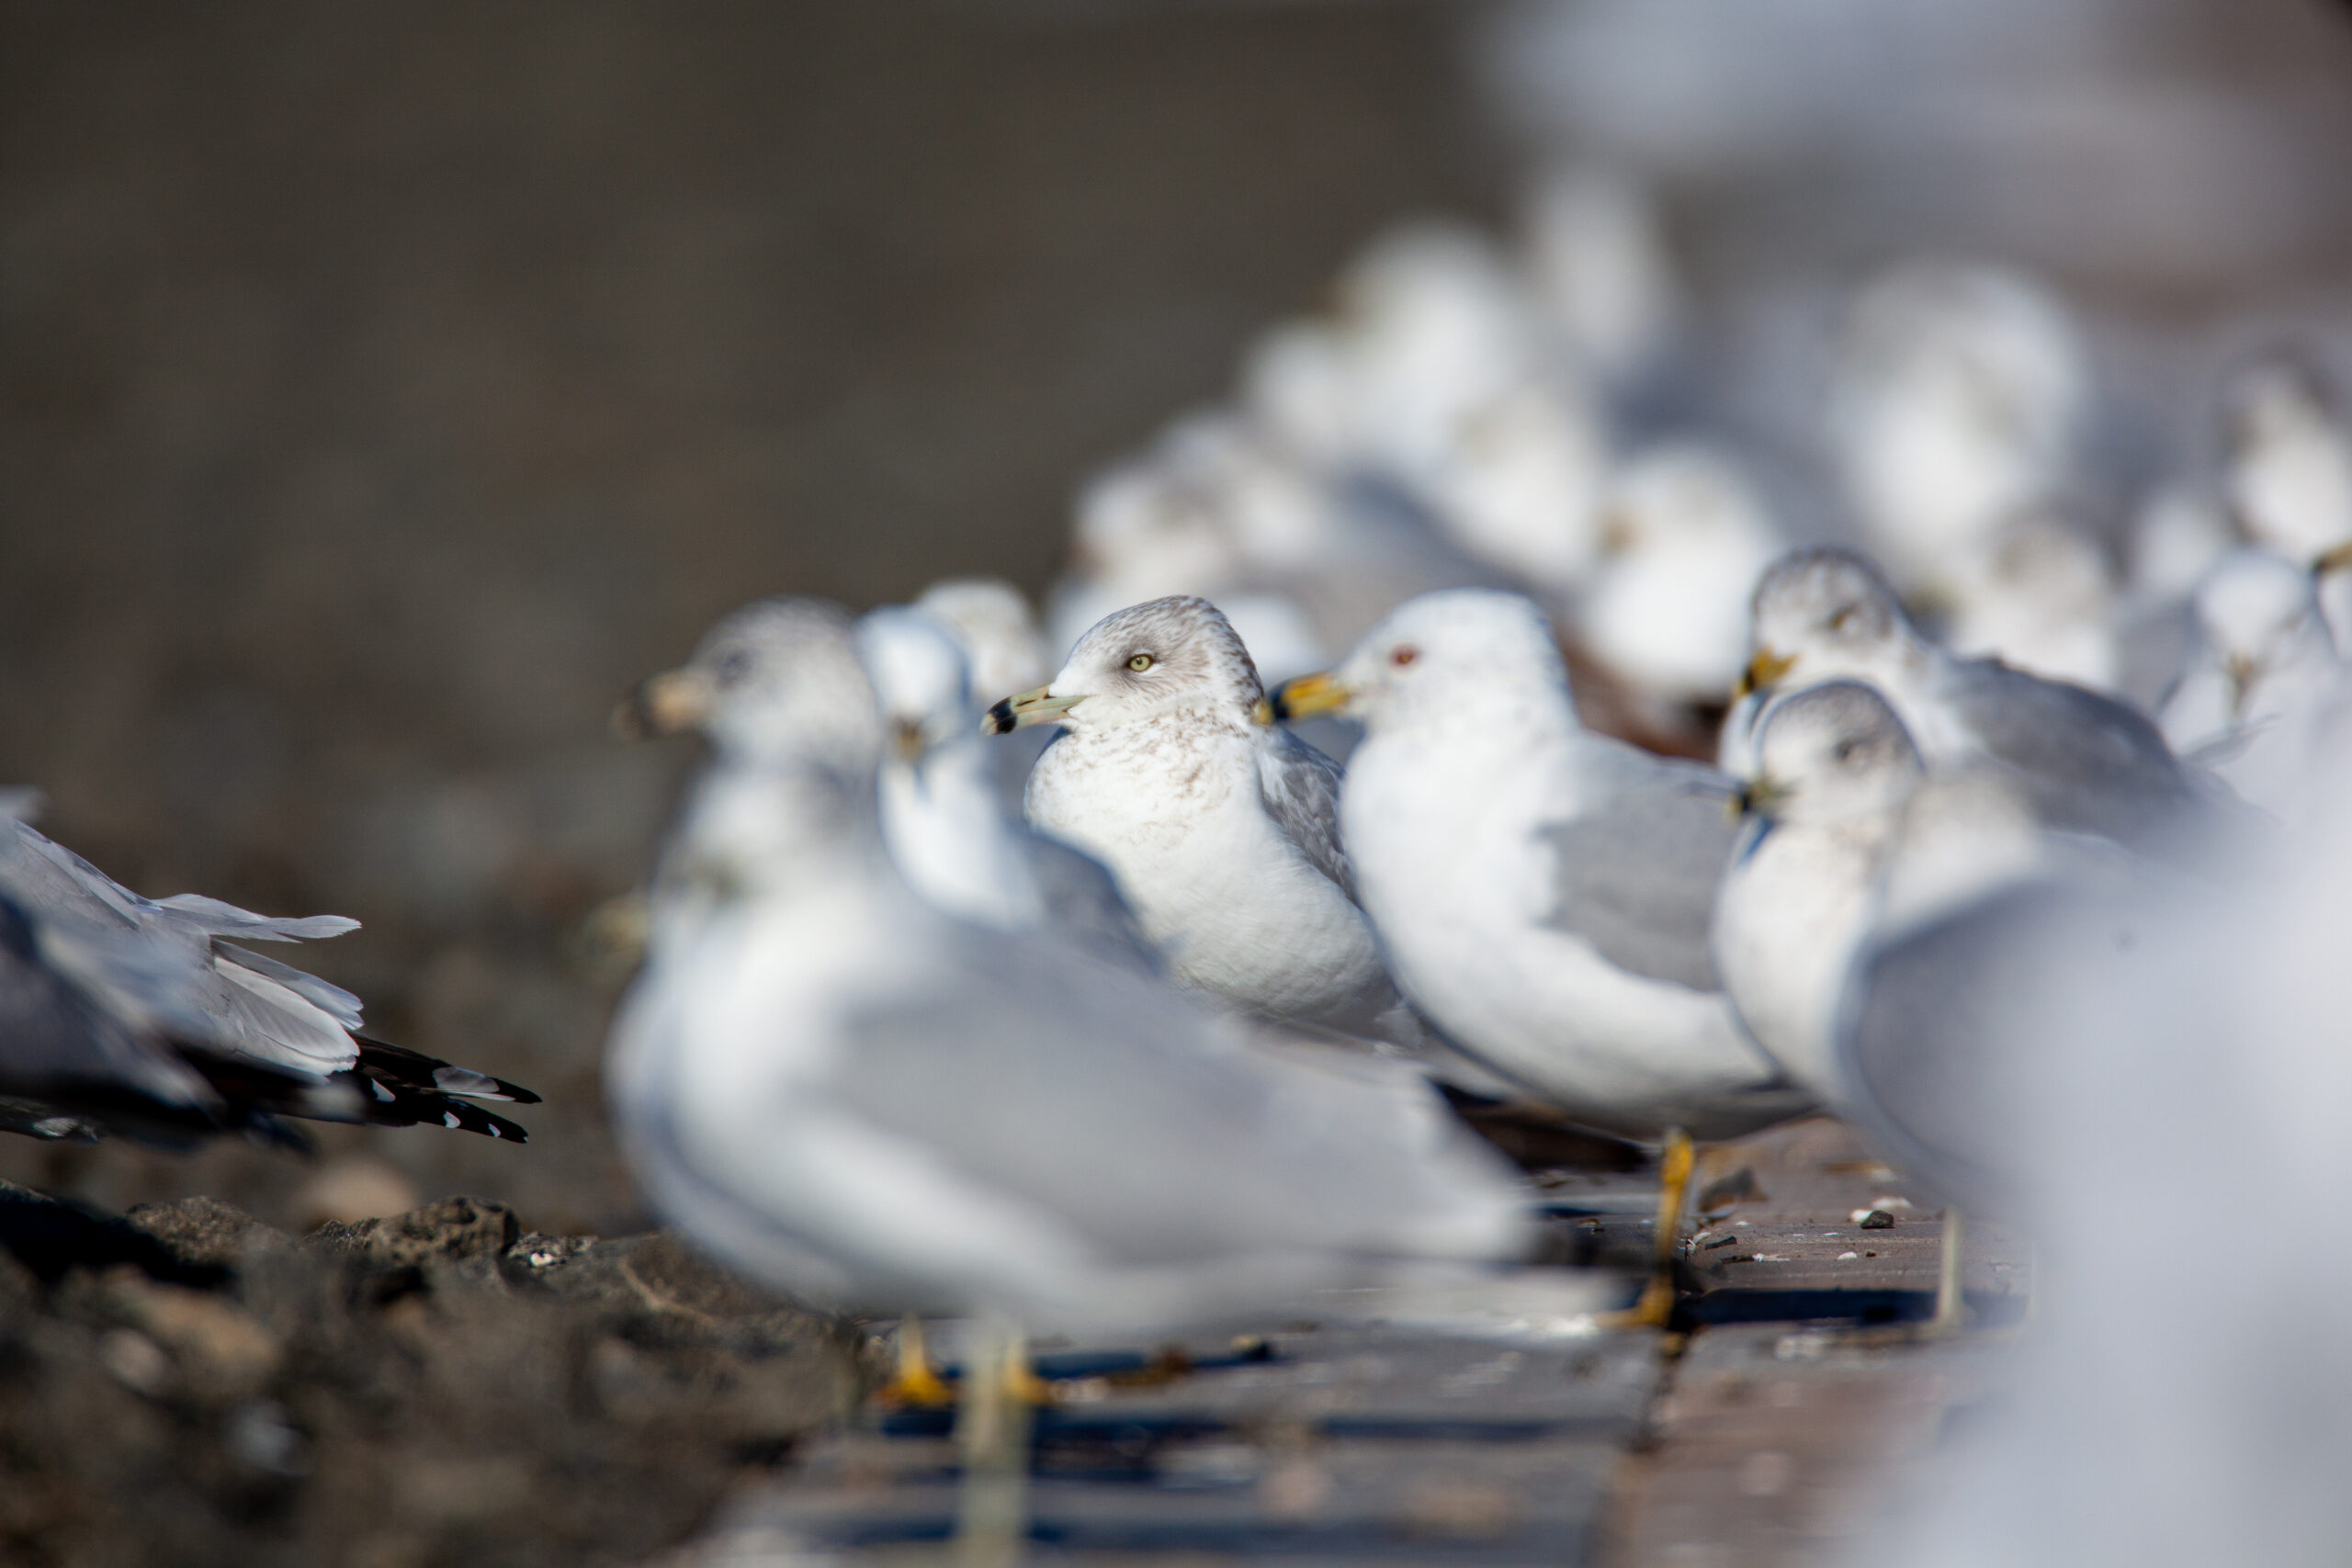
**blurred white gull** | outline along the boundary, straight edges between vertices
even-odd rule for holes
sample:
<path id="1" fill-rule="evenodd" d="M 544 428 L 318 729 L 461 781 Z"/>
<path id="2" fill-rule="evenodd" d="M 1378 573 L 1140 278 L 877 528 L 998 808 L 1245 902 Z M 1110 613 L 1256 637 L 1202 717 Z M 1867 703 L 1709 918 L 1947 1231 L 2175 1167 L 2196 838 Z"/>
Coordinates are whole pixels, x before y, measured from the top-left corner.
<path id="1" fill-rule="evenodd" d="M 2066 1032 L 2081 1024 L 2063 1004 L 2077 994 L 2110 995 L 2142 983 L 2150 950 L 2140 931 L 2160 902 L 2161 879 L 2118 853 L 2096 858 L 2086 840 L 2062 841 L 2042 830 L 2023 798 L 1996 773 L 1978 769 L 1925 778 L 1908 798 L 1885 855 L 1874 919 L 1846 975 L 1833 1033 L 1826 1099 L 1932 1200 L 1983 1214 L 2030 1218 L 2029 1179 L 2041 1152 L 2031 1147 L 2043 1119 L 2030 1100 L 2041 1082 L 2042 1059 L 2065 1049 Z"/>
<path id="2" fill-rule="evenodd" d="M 2114 698 L 2007 668 L 1996 660 L 1958 660 L 1928 642 L 1905 615 L 1892 588 L 1865 558 L 1843 548 L 1823 547 L 1792 552 L 1769 571 L 1754 595 L 1752 654 L 1742 699 L 1724 723 L 1722 757 L 1726 771 L 1747 776 L 1755 773 L 1755 727 L 1774 694 L 1841 676 L 1868 682 L 1892 705 L 1911 741 L 1930 762 L 1942 766 L 1980 759 L 2014 770 L 2042 820 L 2054 829 L 2096 833 L 2141 848 L 2182 835 L 2215 800 L 2218 787 L 2181 764 L 2146 716 Z"/>
<path id="3" fill-rule="evenodd" d="M 1871 284 L 1856 298 L 1838 345 L 1829 396 L 1830 443 L 1849 496 L 1872 549 L 1906 593 L 1941 590 L 1962 555 L 2001 522 L 2064 490 L 2089 391 L 2081 348 L 2061 305 L 2036 284 L 2018 274 L 1989 265 L 1936 261 L 1897 268 Z"/>
<path id="4" fill-rule="evenodd" d="M 2053 509 L 2037 508 L 1997 526 L 1954 559 L 1945 585 L 1944 641 L 1959 658 L 1996 657 L 2006 665 L 2032 674 L 2107 692 L 2117 689 L 2120 670 L 2115 592 L 2106 556 L 2098 543 Z"/>
<path id="5" fill-rule="evenodd" d="M 878 775 L 879 828 L 897 871 L 919 895 L 948 915 L 1002 930 L 1023 931 L 1049 927 L 1062 939 L 1110 962 L 1156 974 L 1159 964 L 1106 867 L 1075 847 L 1032 832 L 1007 814 L 994 772 L 995 750 L 981 733 L 958 642 L 945 627 L 920 608 L 886 605 L 858 621 L 854 644 L 878 705 L 886 738 Z"/>
<path id="6" fill-rule="evenodd" d="M 2219 497 L 2199 485 L 2177 479 L 2159 486 L 2146 497 L 2133 517 L 2125 553 L 2125 591 L 2119 616 L 2119 692 L 2135 705 L 2153 711 L 2178 678 L 2188 659 L 2190 631 L 2188 598 L 2209 570 L 2239 541 L 2228 511 Z"/>
<path id="7" fill-rule="evenodd" d="M 1032 827 L 1086 850 L 1107 864 L 1173 976 L 1249 1011 L 1365 1036 L 1396 1035 L 1403 1010 L 1361 908 L 1336 820 L 1340 768 L 1260 716 L 1265 694 L 1245 647 L 1212 604 L 1195 597 L 1156 599 L 1110 615 L 1085 635 L 1050 683 L 997 704 L 989 719 L 998 734 L 1037 724 L 1059 724 L 1068 732 L 1045 752 L 1031 775 L 1026 813 Z"/>
<path id="8" fill-rule="evenodd" d="M 1395 469 L 1410 478 L 1425 474 L 1464 414 L 1541 365 L 1544 345 L 1532 304 L 1507 257 L 1485 236 L 1464 224 L 1431 221 L 1402 226 L 1374 241 L 1344 269 L 1336 285 L 1337 331 L 1347 381 L 1352 440 L 1342 458 Z"/>
<path id="9" fill-rule="evenodd" d="M 1939 1456 L 1935 1481 L 1892 1538 L 1863 1542 L 1849 1562 L 1939 1568 L 2061 1568 L 2095 1560 L 2186 1568 L 2222 1562 L 2335 1563 L 2352 1537 L 2352 1339 L 2327 1311 L 2311 1332 L 2278 1333 L 2280 1303 L 2340 1300 L 2352 1281 L 2341 1251 L 2312 1246 L 2312 1206 L 2281 1195 L 2340 1192 L 2352 1179 L 2352 1143 L 2343 1135 L 2343 1108 L 2352 1101 L 2352 1055 L 2342 1049 L 2352 1002 L 2352 971 L 2339 958 L 2352 915 L 2352 816 L 2343 786 L 2352 750 L 2321 762 L 2324 804 L 2278 876 L 2240 894 L 2157 913 L 2142 934 L 2143 985 L 2087 987 L 2070 1001 L 2077 1027 L 2047 1032 L 2053 1047 L 2021 1101 L 2031 1110 L 2030 1224 L 2064 1245 L 2064 1280 L 2098 1280 L 2098 1290 L 2049 1290 L 1996 1414 Z M 2175 1238 L 2200 1236 L 2200 1266 L 2183 1269 Z"/>
<path id="10" fill-rule="evenodd" d="M 2224 391 L 2225 482 L 2233 513 L 2246 538 L 2298 563 L 2322 568 L 2321 605 L 2339 646 L 2352 646 L 2352 431 L 2346 430 L 2333 389 L 2314 364 L 2283 352 L 2246 368 Z"/>
<path id="11" fill-rule="evenodd" d="M 965 656 L 972 693 L 988 700 L 1037 684 L 1050 673 L 1049 656 L 1041 629 L 1026 598 L 1012 584 L 992 577 L 944 579 L 927 587 L 913 602 L 913 607 L 933 617 L 954 635 Z"/>
<path id="12" fill-rule="evenodd" d="M 1430 519 L 1401 489 L 1359 476 L 1329 475 L 1304 467 L 1245 422 L 1225 415 L 1199 415 L 1174 424 L 1145 455 L 1115 466 L 1087 484 L 1079 501 L 1069 571 L 1055 588 L 1050 617 L 1054 637 L 1067 648 L 1104 615 L 1149 599 L 1184 593 L 1233 603 L 1270 634 L 1270 657 L 1296 645 L 1302 620 L 1319 647 L 1343 646 L 1397 600 L 1426 589 L 1484 580 L 1482 570 L 1438 536 Z"/>
<path id="13" fill-rule="evenodd" d="M 2224 556 L 2199 584 L 2192 600 L 2192 636 L 2188 664 L 2161 710 L 2166 739 L 2180 752 L 2211 752 L 2211 769 L 2247 800 L 2279 816 L 2290 814 L 2316 760 L 2327 708 L 2345 698 L 2347 672 L 2324 619 L 2310 571 L 2264 548 L 2243 547 Z"/>
<path id="14" fill-rule="evenodd" d="M 1312 1290 L 1374 1281 L 1415 1262 L 1507 1259 L 1523 1245 L 1519 1192 L 1486 1150 L 1468 1146 L 1417 1078 L 1396 1072 L 1332 1073 L 1257 1052 L 1173 992 L 1046 938 L 1001 932 L 950 919 L 917 897 L 895 874 L 875 824 L 876 721 L 864 739 L 817 728 L 753 763 L 724 758 L 698 784 L 670 848 L 650 958 L 615 1021 L 607 1061 L 608 1093 L 624 1147 L 657 1210 L 736 1268 L 797 1295 L 857 1310 L 991 1311 L 1034 1325 L 1148 1327 L 1288 1304 Z M 842 613 L 803 613 L 780 706 L 874 712 Z"/>
<path id="15" fill-rule="evenodd" d="M 1616 474 L 1609 490 L 1603 554 L 1577 612 L 1577 626 L 1585 649 L 1641 691 L 1658 701 L 1694 705 L 1725 703 L 1747 657 L 1747 607 L 1758 579 L 1785 547 L 1784 537 L 1735 460 L 1710 446 L 1688 442 L 1658 446 L 1634 457 Z"/>
<path id="16" fill-rule="evenodd" d="M 1589 164 L 1553 168 L 1532 183 L 1521 213 L 1521 264 L 1537 310 L 1575 363 L 1611 386 L 1634 380 L 1656 366 L 1670 344 L 1679 305 L 1679 286 L 1654 208 L 1641 184 L 1623 173 Z"/>
<path id="17" fill-rule="evenodd" d="M 1600 537 L 1600 517 L 1610 457 L 1601 413 L 1593 400 L 1566 377 L 1555 375 L 1510 381 L 1464 405 L 1418 475 L 1418 486 L 1440 528 L 1467 554 L 1505 572 L 1554 604 L 1565 604 L 1592 565 Z"/>
<path id="18" fill-rule="evenodd" d="M 1427 595 L 1398 607 L 1333 672 L 1289 683 L 1276 705 L 1286 716 L 1340 709 L 1363 720 L 1367 732 L 1340 789 L 1340 814 L 1363 898 L 1406 996 L 1466 1050 L 1589 1125 L 1652 1141 L 1672 1127 L 1709 1139 L 1751 1130 L 1804 1108 L 1742 1031 L 1724 995 L 1708 952 L 1708 919 L 1730 845 L 1729 780 L 1698 764 L 1661 759 L 1581 728 L 1552 634 L 1536 605 L 1517 595 L 1474 590 Z"/>
<path id="19" fill-rule="evenodd" d="M 1051 669 L 1043 634 L 1026 599 L 1011 584 L 996 578 L 944 579 L 926 589 L 914 603 L 916 608 L 934 617 L 956 638 L 964 653 L 970 697 L 982 706 L 1009 693 L 1027 689 L 1044 680 Z M 1002 807 L 1017 818 L 1029 768 L 1050 737 L 1041 734 L 1033 744 L 997 747 L 989 755 Z"/>
<path id="20" fill-rule="evenodd" d="M 471 1103 L 475 1099 L 535 1103 L 539 1097 L 503 1079 L 361 1036 L 361 1000 L 348 991 L 240 944 L 336 937 L 359 924 L 338 915 L 288 919 L 264 917 L 197 894 L 152 900 L 130 890 L 23 821 L 21 797 L 0 812 L 0 1128 L 40 1135 L 89 1137 L 114 1131 L 177 1145 L 210 1134 L 243 1130 L 300 1145 L 302 1140 L 277 1122 L 281 1116 L 398 1126 L 429 1123 L 515 1142 L 527 1141 L 524 1129 Z"/>
<path id="21" fill-rule="evenodd" d="M 1848 968 L 1875 918 L 1883 862 L 1905 805 L 1926 772 L 1922 756 L 1893 706 L 1872 687 L 1858 681 L 1834 680 L 1787 695 L 1769 705 L 1756 739 L 1757 757 L 1740 796 L 1745 819 L 1712 917 L 1712 952 L 1723 983 L 1755 1040 L 1795 1079 L 1826 1100 L 1835 1093 L 1834 1035 Z"/>

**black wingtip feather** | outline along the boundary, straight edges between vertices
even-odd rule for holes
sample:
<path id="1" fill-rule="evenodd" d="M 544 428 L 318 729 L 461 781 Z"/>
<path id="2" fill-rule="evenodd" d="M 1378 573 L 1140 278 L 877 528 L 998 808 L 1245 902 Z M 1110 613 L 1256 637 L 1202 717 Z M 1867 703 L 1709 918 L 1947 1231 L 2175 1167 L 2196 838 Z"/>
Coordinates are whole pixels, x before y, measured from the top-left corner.
<path id="1" fill-rule="evenodd" d="M 361 1055 L 356 1069 L 374 1078 L 441 1093 L 527 1104 L 541 1103 L 541 1097 L 528 1089 L 475 1069 L 464 1068 L 416 1051 L 365 1036 L 357 1036 Z"/>

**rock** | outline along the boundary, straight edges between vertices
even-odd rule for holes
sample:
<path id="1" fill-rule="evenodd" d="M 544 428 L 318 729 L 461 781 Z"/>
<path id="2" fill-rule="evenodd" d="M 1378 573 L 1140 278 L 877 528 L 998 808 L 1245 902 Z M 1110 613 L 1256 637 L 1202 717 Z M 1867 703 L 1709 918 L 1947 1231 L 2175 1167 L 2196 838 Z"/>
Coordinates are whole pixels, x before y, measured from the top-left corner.
<path id="1" fill-rule="evenodd" d="M 401 1214 L 347 1224 L 330 1222 L 305 1236 L 303 1245 L 333 1256 L 357 1258 L 379 1269 L 413 1268 L 437 1261 L 494 1262 L 522 1234 L 515 1213 L 502 1204 L 458 1196 Z"/>
<path id="2" fill-rule="evenodd" d="M 228 1204 L 208 1197 L 197 1196 L 172 1201 L 139 1205 L 126 1213 L 123 1223 L 154 1238 L 181 1264 L 198 1269 L 233 1269 L 258 1254 L 289 1246 L 289 1236 Z"/>
<path id="3" fill-rule="evenodd" d="M 528 1233 L 503 1205 L 458 1198 L 386 1218 L 325 1225 L 297 1242 L 212 1200 L 186 1200 L 117 1219 L 16 1189 L 0 1197 L 40 1265 L 22 1268 L 0 1251 L 0 1558 L 12 1562 L 230 1562 L 277 1568 L 326 1562 L 556 1563 L 640 1561 L 681 1541 L 744 1477 L 773 1466 L 857 1398 L 867 1377 L 859 1340 L 844 1325 L 741 1283 L 665 1234 L 606 1239 Z"/>

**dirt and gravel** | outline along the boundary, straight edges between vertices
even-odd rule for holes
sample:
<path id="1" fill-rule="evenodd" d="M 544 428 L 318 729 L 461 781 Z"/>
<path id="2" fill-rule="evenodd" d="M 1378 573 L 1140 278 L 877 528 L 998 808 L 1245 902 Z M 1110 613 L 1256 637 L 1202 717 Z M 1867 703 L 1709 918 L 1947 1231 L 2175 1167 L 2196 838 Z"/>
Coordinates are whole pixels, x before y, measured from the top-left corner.
<path id="1" fill-rule="evenodd" d="M 195 1197 L 107 1216 L 9 1185 L 0 1189 L 0 1561 L 41 1568 L 99 1568 L 146 1563 L 401 1568 L 637 1562 L 688 1535 L 734 1486 L 789 1462 L 803 1436 L 853 1406 L 867 1376 L 860 1331 L 745 1288 L 659 1233 L 614 1240 L 540 1235 L 499 1203 L 458 1198 L 397 1216 L 289 1235 L 216 1201 Z"/>

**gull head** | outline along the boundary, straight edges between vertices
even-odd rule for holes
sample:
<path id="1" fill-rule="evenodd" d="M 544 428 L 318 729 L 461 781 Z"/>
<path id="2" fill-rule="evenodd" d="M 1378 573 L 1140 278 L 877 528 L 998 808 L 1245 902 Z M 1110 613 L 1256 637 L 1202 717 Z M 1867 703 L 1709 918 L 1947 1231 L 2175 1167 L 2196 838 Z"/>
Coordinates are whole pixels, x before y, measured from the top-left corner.
<path id="1" fill-rule="evenodd" d="M 1263 721 L 1265 695 L 1254 665 L 1239 637 L 1215 605 L 1199 597 L 1182 594 L 1132 606 L 1104 617 L 1078 640 L 1062 670 L 1046 684 L 1005 699 L 989 709 L 982 728 L 997 735 L 1038 723 L 1057 723 L 1076 730 L 1112 728 L 1178 713 L 1195 722 L 1241 727 Z"/>
<path id="2" fill-rule="evenodd" d="M 2223 391 L 2222 412 L 2222 439 L 2227 458 L 2233 465 L 2261 455 L 2265 450 L 2332 433 L 2337 423 L 2337 398 L 2329 379 L 2317 365 L 2295 349 L 2282 347 L 2267 353 L 2234 375 Z"/>
<path id="3" fill-rule="evenodd" d="M 914 606 L 944 625 L 961 645 L 969 669 L 972 692 L 993 695 L 1036 685 L 1050 673 L 1044 640 L 1031 606 L 1016 586 L 997 578 L 974 577 L 942 580 L 929 587 L 914 601 Z"/>
<path id="4" fill-rule="evenodd" d="M 1766 690 L 1789 678 L 1807 682 L 1847 676 L 1884 681 L 1927 655 L 1927 645 L 1909 620 L 1890 583 L 1864 555 L 1833 547 L 1797 550 L 1783 557 L 1763 575 L 1753 595 L 1751 657 L 1736 695 Z"/>
<path id="5" fill-rule="evenodd" d="M 1337 670 L 1286 682 L 1271 701 L 1274 717 L 1284 720 L 1340 712 L 1359 718 L 1374 733 L 1399 726 L 1439 722 L 1464 713 L 1492 720 L 1498 706 L 1574 721 L 1565 669 L 1549 625 L 1537 606 L 1524 596 L 1490 590 L 1464 589 L 1430 592 L 1405 602 L 1374 627 Z"/>
<path id="6" fill-rule="evenodd" d="M 841 605 L 815 598 L 781 597 L 756 601 L 726 615 L 710 629 L 685 665 L 642 682 L 615 716 L 616 728 L 638 737 L 698 730 L 729 761 L 758 762 L 813 761 L 848 769 L 872 768 L 882 730 L 870 685 L 852 643 L 853 618 Z"/>
<path id="7" fill-rule="evenodd" d="M 1875 689 L 1859 681 L 1838 680 L 1803 689 L 1774 703 L 1763 716 L 1757 736 L 1758 770 L 1736 798 L 1742 811 L 1781 823 L 1809 825 L 1891 824 L 1921 779 L 1924 765 L 1914 742 L 1892 707 Z"/>
<path id="8" fill-rule="evenodd" d="M 965 650 L 946 626 L 921 608 L 891 604 L 870 612 L 857 623 L 854 638 L 857 654 L 872 684 L 892 759 L 901 766 L 914 766 L 934 747 L 969 735 L 971 701 Z"/>
<path id="9" fill-rule="evenodd" d="M 2190 604 L 2202 657 L 2226 672 L 2239 703 L 2267 672 L 2308 661 L 2325 663 L 2335 656 L 2332 640 L 2318 601 L 2312 573 L 2267 550 L 2247 547 L 2226 554 L 2199 584 Z"/>

